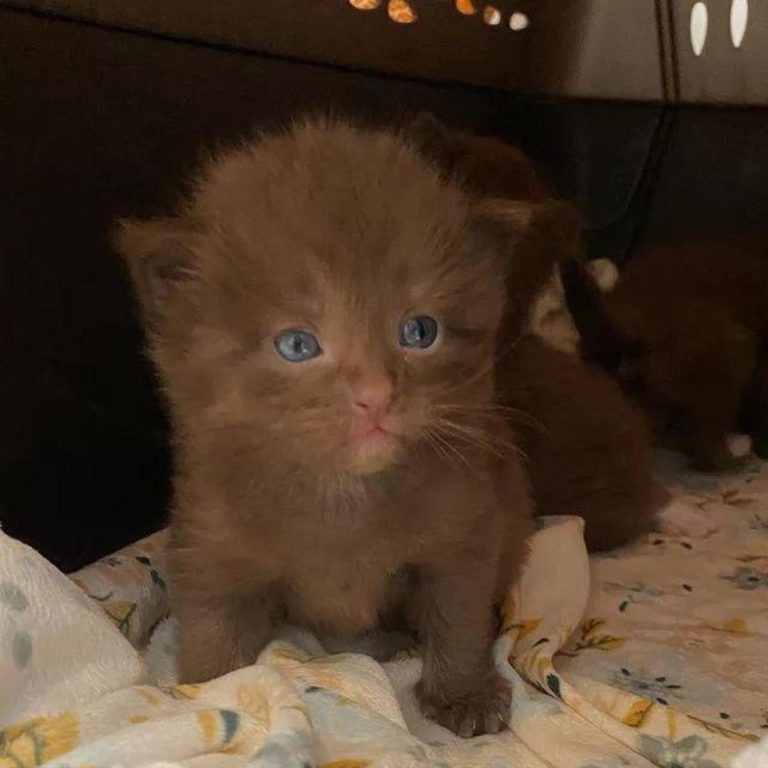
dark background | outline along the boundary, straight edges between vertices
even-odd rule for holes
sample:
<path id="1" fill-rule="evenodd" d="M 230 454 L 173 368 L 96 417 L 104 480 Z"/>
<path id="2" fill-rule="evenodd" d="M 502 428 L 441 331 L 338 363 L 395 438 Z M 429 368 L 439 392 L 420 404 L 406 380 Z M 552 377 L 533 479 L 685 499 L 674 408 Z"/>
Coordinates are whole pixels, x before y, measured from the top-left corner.
<path id="1" fill-rule="evenodd" d="M 310 50 L 305 61 L 283 51 L 254 52 L 239 38 L 200 40 L 198 30 L 180 36 L 131 24 L 61 17 L 39 9 L 3 7 L 0 1 L 0 405 L 0 519 L 6 532 L 30 543 L 65 570 L 72 570 L 161 526 L 165 517 L 169 463 L 166 426 L 150 370 L 144 359 L 131 295 L 108 236 L 116 216 L 155 213 L 167 208 L 202 146 L 229 142 L 257 127 L 277 126 L 302 110 L 332 110 L 383 122 L 426 108 L 448 122 L 501 136 L 525 147 L 562 194 L 577 201 L 588 216 L 590 254 L 622 260 L 636 243 L 660 237 L 764 235 L 768 218 L 768 120 L 764 110 L 744 107 L 681 106 L 679 78 L 660 73 L 659 92 L 644 102 L 571 98 L 558 77 L 531 79 L 531 51 L 509 54 L 520 67 L 522 82 L 482 82 L 482 72 L 499 65 L 504 50 L 491 46 L 484 66 L 429 72 L 429 57 L 421 56 L 411 76 L 400 59 L 377 74 L 346 62 L 319 63 L 331 50 Z M 316 35 L 284 44 L 307 45 Z M 383 44 L 376 55 L 390 56 Z"/>

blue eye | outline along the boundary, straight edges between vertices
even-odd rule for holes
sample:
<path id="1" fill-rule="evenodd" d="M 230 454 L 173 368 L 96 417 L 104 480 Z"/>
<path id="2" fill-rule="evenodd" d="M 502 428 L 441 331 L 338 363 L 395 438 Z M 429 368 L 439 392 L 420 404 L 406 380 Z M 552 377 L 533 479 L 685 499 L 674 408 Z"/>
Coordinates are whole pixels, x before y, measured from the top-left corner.
<path id="1" fill-rule="evenodd" d="M 274 340 L 274 345 L 277 352 L 281 357 L 287 361 L 295 363 L 302 362 L 312 359 L 320 355 L 322 352 L 318 339 L 312 334 L 306 331 L 298 330 L 288 330 L 278 335 Z"/>
<path id="2" fill-rule="evenodd" d="M 424 349 L 428 348 L 434 344 L 438 335 L 438 324 L 436 320 L 429 316 L 424 315 L 414 317 L 404 321 L 401 325 L 399 331 L 399 342 L 402 347 L 408 349 Z"/>

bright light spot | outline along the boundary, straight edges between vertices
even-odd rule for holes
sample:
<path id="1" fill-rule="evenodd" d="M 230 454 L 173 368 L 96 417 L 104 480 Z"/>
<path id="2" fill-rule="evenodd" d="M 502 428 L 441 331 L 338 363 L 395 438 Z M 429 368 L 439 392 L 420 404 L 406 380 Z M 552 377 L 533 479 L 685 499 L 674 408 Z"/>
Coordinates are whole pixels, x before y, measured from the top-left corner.
<path id="1" fill-rule="evenodd" d="M 519 12 L 513 12 L 509 21 L 509 26 L 512 31 L 521 31 L 526 29 L 530 24 L 529 18 L 525 13 Z"/>
<path id="2" fill-rule="evenodd" d="M 690 17 L 690 39 L 692 48 L 694 55 L 698 57 L 702 54 L 706 42 L 708 27 L 708 11 L 705 3 L 700 0 L 692 6 Z"/>
<path id="3" fill-rule="evenodd" d="M 484 10 L 483 15 L 483 20 L 487 25 L 496 26 L 500 24 L 502 19 L 501 12 L 495 6 L 487 5 Z"/>
<path id="4" fill-rule="evenodd" d="M 743 42 L 747 28 L 749 12 L 748 0 L 732 0 L 730 12 L 730 31 L 732 43 L 735 48 L 740 48 Z"/>

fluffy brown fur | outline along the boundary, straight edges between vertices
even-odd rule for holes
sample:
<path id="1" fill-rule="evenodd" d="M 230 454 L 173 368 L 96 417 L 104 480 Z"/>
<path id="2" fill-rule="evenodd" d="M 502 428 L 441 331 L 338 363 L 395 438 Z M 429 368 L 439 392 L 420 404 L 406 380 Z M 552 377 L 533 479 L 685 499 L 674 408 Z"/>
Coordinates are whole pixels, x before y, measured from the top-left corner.
<path id="1" fill-rule="evenodd" d="M 568 289 L 582 337 L 582 354 L 610 371 L 632 397 L 645 408 L 660 436 L 685 450 L 699 469 L 720 470 L 735 463 L 727 447 L 728 434 L 742 428 L 748 431 L 759 454 L 768 455 L 768 387 L 765 383 L 768 357 L 768 259 L 754 249 L 724 244 L 690 244 L 668 243 L 638 254 L 629 261 L 615 290 L 603 297 L 577 274 Z"/>
<path id="2" fill-rule="evenodd" d="M 497 379 L 500 392 L 499 400 L 517 414 L 517 443 L 525 455 L 537 515 L 577 514 L 585 520 L 585 540 L 590 551 L 606 550 L 622 545 L 653 528 L 657 513 L 670 497 L 654 480 L 651 442 L 644 418 L 629 403 L 615 382 L 599 370 L 587 367 L 572 356 L 549 346 L 533 335 L 525 335 L 499 365 Z"/>
<path id="3" fill-rule="evenodd" d="M 474 191 L 490 198 L 524 200 L 544 200 L 552 197 L 551 191 L 539 175 L 529 158 L 520 150 L 495 137 L 479 135 L 445 126 L 428 113 L 420 115 L 409 124 L 408 129 L 420 143 L 423 149 L 441 165 L 452 173 L 458 173 L 466 186 Z"/>
<path id="4" fill-rule="evenodd" d="M 530 205 L 473 201 L 459 186 L 443 176 L 402 136 L 323 121 L 301 124 L 285 133 L 262 138 L 222 156 L 207 166 L 186 206 L 173 218 L 125 224 L 119 239 L 138 289 L 148 326 L 150 349 L 168 396 L 175 431 L 176 477 L 169 557 L 174 612 L 180 623 L 180 678 L 186 682 L 209 679 L 254 660 L 283 618 L 329 633 L 360 635 L 407 612 L 423 643 L 424 669 L 418 692 L 424 712 L 463 736 L 500 730 L 508 714 L 509 690 L 491 663 L 495 604 L 523 562 L 530 525 L 527 481 L 511 445 L 512 436 L 494 401 L 494 356 L 498 326 L 520 316 L 552 266 L 517 245 L 536 212 Z M 430 315 L 440 322 L 439 340 L 429 349 L 409 351 L 398 345 L 398 324 L 415 315 Z M 298 364 L 284 361 L 273 342 L 285 328 L 314 332 L 323 350 L 318 357 Z"/>
<path id="5" fill-rule="evenodd" d="M 608 376 L 547 345 L 530 333 L 516 341 L 520 318 L 516 318 L 511 329 L 504 334 L 498 374 L 501 402 L 518 414 L 518 443 L 525 452 L 537 515 L 580 514 L 585 520 L 585 537 L 590 550 L 603 550 L 621 545 L 654 527 L 657 512 L 670 498 L 654 481 L 650 435 L 643 420 Z M 430 151 L 462 178 L 475 194 L 519 200 L 545 200 L 550 193 L 525 154 L 499 140 L 446 129 L 425 115 L 415 123 Z M 548 222 L 525 241 L 528 262 L 559 265 L 560 270 L 586 272 L 580 253 L 580 220 L 574 209 L 563 203 L 554 208 Z"/>

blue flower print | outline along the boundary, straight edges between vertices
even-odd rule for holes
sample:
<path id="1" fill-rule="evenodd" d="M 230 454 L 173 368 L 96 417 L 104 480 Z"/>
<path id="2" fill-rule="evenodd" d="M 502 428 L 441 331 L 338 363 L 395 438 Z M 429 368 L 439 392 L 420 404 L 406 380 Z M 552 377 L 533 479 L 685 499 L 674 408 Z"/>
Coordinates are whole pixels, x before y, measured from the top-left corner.
<path id="1" fill-rule="evenodd" d="M 677 741 L 643 735 L 639 739 L 638 750 L 658 768 L 722 768 L 718 763 L 704 758 L 708 748 L 707 742 L 701 737 L 697 735 L 689 736 Z"/>

